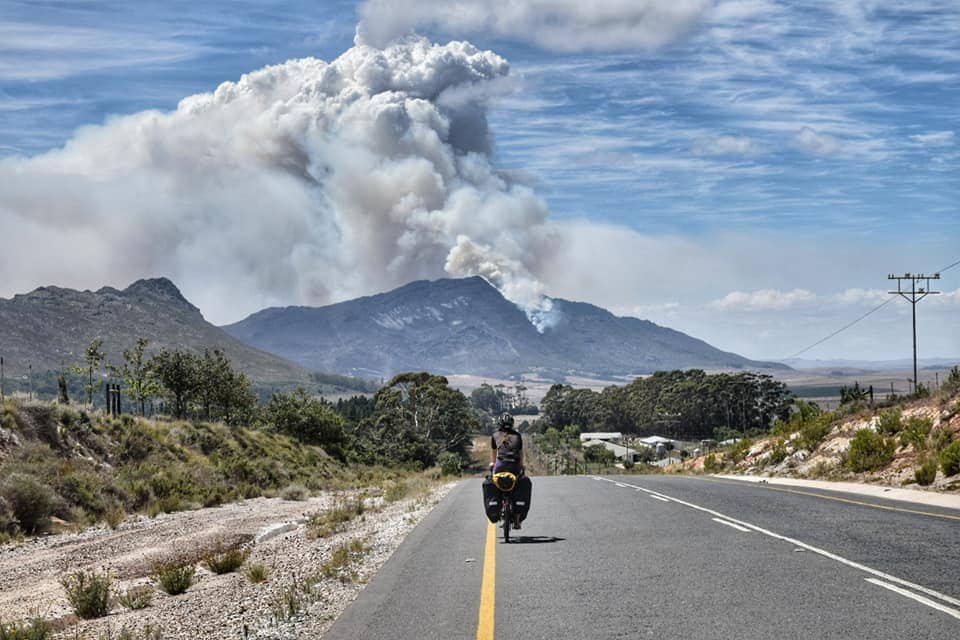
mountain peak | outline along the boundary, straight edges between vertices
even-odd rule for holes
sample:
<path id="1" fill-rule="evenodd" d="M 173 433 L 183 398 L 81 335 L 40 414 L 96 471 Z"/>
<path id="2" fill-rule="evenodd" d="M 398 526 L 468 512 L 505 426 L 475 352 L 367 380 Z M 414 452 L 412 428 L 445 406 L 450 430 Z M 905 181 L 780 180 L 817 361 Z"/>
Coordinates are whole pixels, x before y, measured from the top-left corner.
<path id="1" fill-rule="evenodd" d="M 169 279 L 165 277 L 158 277 L 138 280 L 127 287 L 122 293 L 126 295 L 145 295 L 173 300 L 180 303 L 188 305 L 193 309 L 193 306 L 183 295 L 177 286 Z"/>

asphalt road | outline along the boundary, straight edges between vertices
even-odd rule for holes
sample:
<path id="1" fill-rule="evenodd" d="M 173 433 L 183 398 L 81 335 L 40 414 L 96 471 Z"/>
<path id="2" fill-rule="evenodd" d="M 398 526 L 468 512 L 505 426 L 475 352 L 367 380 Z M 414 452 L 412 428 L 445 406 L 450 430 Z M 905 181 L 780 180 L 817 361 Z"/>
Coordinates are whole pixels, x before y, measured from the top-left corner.
<path id="1" fill-rule="evenodd" d="M 832 492 L 759 485 L 700 477 L 657 476 L 577 477 L 534 477 L 533 509 L 515 544 L 492 537 L 482 510 L 479 479 L 464 481 L 420 524 L 324 638 L 338 640 L 434 639 L 518 639 L 683 638 L 725 639 L 856 638 L 883 639 L 960 637 L 960 511 Z"/>

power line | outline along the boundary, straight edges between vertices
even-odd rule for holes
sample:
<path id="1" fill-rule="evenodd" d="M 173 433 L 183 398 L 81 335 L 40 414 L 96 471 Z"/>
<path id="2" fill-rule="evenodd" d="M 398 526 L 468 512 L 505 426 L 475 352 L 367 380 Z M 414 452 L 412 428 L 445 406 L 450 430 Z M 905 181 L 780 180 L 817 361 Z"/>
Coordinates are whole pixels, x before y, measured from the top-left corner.
<path id="1" fill-rule="evenodd" d="M 897 298 L 889 298 L 889 299 L 837 330 L 807 347 L 788 357 L 795 358 L 830 339 L 853 326 L 895 300 Z M 937 271 L 938 274 L 949 270 L 960 265 L 960 259 Z"/>
<path id="2" fill-rule="evenodd" d="M 874 308 L 851 322 L 830 334 L 816 342 L 792 355 L 790 358 L 794 358 L 825 342 L 833 337 L 846 330 L 895 300 L 895 298 L 890 298 Z"/>

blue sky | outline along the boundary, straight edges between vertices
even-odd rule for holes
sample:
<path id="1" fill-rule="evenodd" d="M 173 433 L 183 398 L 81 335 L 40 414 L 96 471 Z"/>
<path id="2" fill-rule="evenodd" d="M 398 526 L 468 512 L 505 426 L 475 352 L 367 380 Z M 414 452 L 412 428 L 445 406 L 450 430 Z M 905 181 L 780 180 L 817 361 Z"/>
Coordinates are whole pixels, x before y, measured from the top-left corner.
<path id="1" fill-rule="evenodd" d="M 436 42 L 463 38 L 510 61 L 510 76 L 491 101 L 489 119 L 495 164 L 533 186 L 557 225 L 584 230 L 582 244 L 571 250 L 581 271 L 554 278 L 540 274 L 549 294 L 593 302 L 619 313 L 646 317 L 751 357 L 776 358 L 791 355 L 885 300 L 887 272 L 934 271 L 960 259 L 960 7 L 954 2 L 775 2 L 771 0 L 599 2 L 599 14 L 563 15 L 575 2 L 538 2 L 504 19 L 507 3 L 462 1 L 460 11 L 445 12 L 426 2 L 15 2 L 0 0 L 0 155 L 10 162 L 43 155 L 70 142 L 77 129 L 146 110 L 172 111 L 185 96 L 206 92 L 264 66 L 309 56 L 331 61 L 352 46 L 360 13 L 372 32 L 390 37 L 411 27 Z M 889 305 L 853 329 L 805 354 L 809 357 L 886 358 L 909 356 L 908 305 Z M 922 304 L 925 355 L 959 356 L 960 271 L 959 266 L 943 274 L 942 295 Z M 49 272 L 25 266 L 2 296 L 44 284 Z M 64 276 L 65 285 L 98 287 L 91 273 L 87 282 Z M 221 321 L 238 319 L 201 305 L 208 317 Z"/>

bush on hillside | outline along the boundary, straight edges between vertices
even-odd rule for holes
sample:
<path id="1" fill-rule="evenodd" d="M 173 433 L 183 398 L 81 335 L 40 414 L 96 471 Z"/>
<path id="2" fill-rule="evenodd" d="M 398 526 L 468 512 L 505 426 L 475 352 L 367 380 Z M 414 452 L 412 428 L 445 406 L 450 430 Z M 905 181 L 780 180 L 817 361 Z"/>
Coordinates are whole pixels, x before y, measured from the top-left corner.
<path id="1" fill-rule="evenodd" d="M 107 615 L 109 608 L 112 581 L 109 575 L 83 571 L 79 571 L 62 578 L 60 582 L 66 592 L 68 600 L 77 616 L 84 619 L 98 618 Z"/>
<path id="2" fill-rule="evenodd" d="M 893 460 L 895 449 L 895 441 L 887 439 L 870 429 L 860 429 L 855 435 L 851 443 L 847 458 L 847 464 L 850 469 L 856 472 L 872 471 L 886 466 Z"/>
<path id="3" fill-rule="evenodd" d="M 960 472 L 960 441 L 951 444 L 944 449 L 940 454 L 940 463 L 942 472 L 946 476 L 953 476 Z"/>
<path id="4" fill-rule="evenodd" d="M 932 457 L 926 457 L 921 460 L 919 465 L 915 470 L 915 479 L 917 483 L 922 486 L 929 486 L 935 481 L 938 467 L 936 458 Z"/>
<path id="5" fill-rule="evenodd" d="M 877 432 L 884 435 L 894 435 L 900 432 L 903 427 L 902 416 L 902 412 L 898 409 L 893 409 L 881 413 L 878 417 L 876 424 Z"/>
<path id="6" fill-rule="evenodd" d="M 452 452 L 443 452 L 437 458 L 437 463 L 440 468 L 443 475 L 459 475 L 462 469 L 462 461 L 459 454 Z"/>
<path id="7" fill-rule="evenodd" d="M 927 447 L 927 440 L 931 432 L 933 425 L 933 421 L 929 418 L 918 416 L 912 416 L 906 420 L 900 433 L 900 442 L 902 446 L 912 445 L 916 451 L 924 451 Z"/>
<path id="8" fill-rule="evenodd" d="M 39 481 L 35 477 L 21 473 L 13 473 L 3 481 L 0 487 L 0 495 L 5 499 L 19 524 L 20 529 L 29 534 L 39 533 L 45 531 L 49 525 L 51 516 L 54 512 L 56 501 L 56 496 L 52 489 Z"/>

